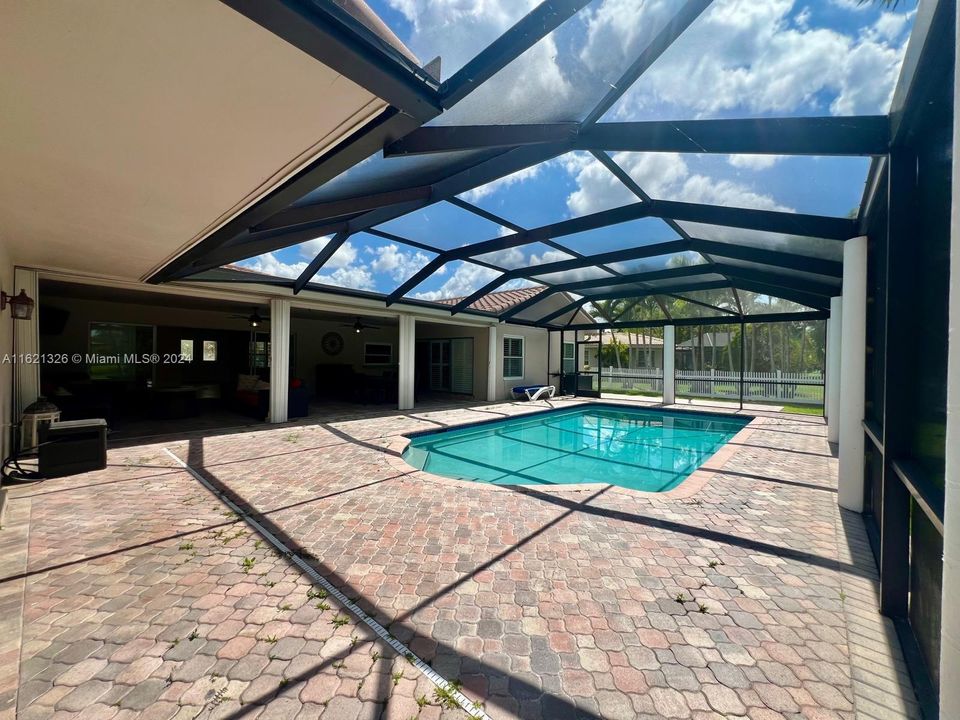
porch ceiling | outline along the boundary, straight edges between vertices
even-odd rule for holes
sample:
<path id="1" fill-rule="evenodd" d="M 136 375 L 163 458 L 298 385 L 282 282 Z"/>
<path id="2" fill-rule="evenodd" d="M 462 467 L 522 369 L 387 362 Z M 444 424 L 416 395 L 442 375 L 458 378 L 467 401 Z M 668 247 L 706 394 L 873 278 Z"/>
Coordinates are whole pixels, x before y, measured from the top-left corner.
<path id="1" fill-rule="evenodd" d="M 110 0 L 89 0 L 80 3 L 20 2 L 3 4 L 0 22 L 6 29 L 0 48 L 0 96 L 6 100 L 0 118 L 0 235 L 15 263 L 134 279 L 143 278 L 260 198 L 350 133 L 387 113 L 388 101 L 261 27 L 226 4 L 213 0 L 178 0 L 156 3 L 129 3 Z"/>

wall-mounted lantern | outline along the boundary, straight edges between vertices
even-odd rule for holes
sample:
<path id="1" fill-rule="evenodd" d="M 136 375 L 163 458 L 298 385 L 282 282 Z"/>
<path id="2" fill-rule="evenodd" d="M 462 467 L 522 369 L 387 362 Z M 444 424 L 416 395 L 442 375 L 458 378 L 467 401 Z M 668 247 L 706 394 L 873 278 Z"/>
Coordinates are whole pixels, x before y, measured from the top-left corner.
<path id="1" fill-rule="evenodd" d="M 16 296 L 12 296 L 0 290 L 0 311 L 4 310 L 9 304 L 13 319 L 22 320 L 29 320 L 32 316 L 35 304 L 35 301 L 26 294 L 25 289 L 21 289 L 20 293 Z"/>

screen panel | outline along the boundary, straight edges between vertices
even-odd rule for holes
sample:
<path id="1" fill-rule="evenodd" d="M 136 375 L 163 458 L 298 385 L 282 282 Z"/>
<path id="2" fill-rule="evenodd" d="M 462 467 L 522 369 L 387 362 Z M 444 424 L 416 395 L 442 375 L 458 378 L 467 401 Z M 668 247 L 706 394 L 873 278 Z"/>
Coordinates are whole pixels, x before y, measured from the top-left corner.
<path id="1" fill-rule="evenodd" d="M 585 117 L 682 6 L 682 0 L 663 0 L 653 3 L 643 0 L 595 1 L 540 40 L 447 112 L 433 120 L 433 124 L 451 125 L 580 121 Z"/>
<path id="2" fill-rule="evenodd" d="M 514 232 L 477 215 L 446 202 L 440 202 L 394 219 L 377 226 L 378 229 L 427 244 L 442 250 L 450 250 L 467 244 L 489 240 Z"/>
<path id="3" fill-rule="evenodd" d="M 834 240 L 794 235 L 682 221 L 678 221 L 678 225 L 693 238 L 716 242 L 790 253 L 803 256 L 841 262 L 843 258 L 843 242 Z"/>
<path id="4" fill-rule="evenodd" d="M 523 268 L 533 268 L 542 264 L 574 259 L 574 255 L 551 247 L 545 244 L 538 242 L 474 256 L 474 259 L 498 266 L 508 270 Z"/>
<path id="5" fill-rule="evenodd" d="M 658 218 L 643 218 L 623 223 L 555 238 L 554 241 L 576 253 L 588 255 L 650 245 L 679 239 L 679 236 L 668 225 Z"/>

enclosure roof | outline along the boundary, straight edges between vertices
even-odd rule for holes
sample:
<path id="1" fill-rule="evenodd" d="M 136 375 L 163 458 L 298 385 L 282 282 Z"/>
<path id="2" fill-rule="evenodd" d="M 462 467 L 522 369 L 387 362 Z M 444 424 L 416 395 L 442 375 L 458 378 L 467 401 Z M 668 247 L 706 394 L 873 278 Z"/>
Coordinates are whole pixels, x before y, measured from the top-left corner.
<path id="1" fill-rule="evenodd" d="M 726 116 L 667 119 L 624 106 L 625 93 L 657 73 L 659 63 L 713 41 L 729 4 L 721 0 L 669 0 L 656 4 L 627 0 L 619 4 L 636 12 L 629 31 L 596 37 L 596 24 L 609 7 L 605 0 L 545 0 L 429 92 L 425 102 L 441 109 L 311 188 L 302 183 L 274 203 L 206 240 L 202 251 L 176 261 L 153 280 L 187 279 L 225 264 L 243 262 L 296 292 L 318 285 L 382 298 L 388 305 L 400 302 L 446 307 L 453 313 L 478 310 L 551 328 L 578 327 L 577 311 L 593 307 L 611 327 L 676 322 L 715 324 L 786 317 L 826 318 L 831 298 L 841 293 L 843 242 L 862 231 L 857 209 L 869 165 L 889 151 L 892 124 L 888 114 L 854 114 L 832 105 L 832 115 L 731 118 Z M 690 170 L 714 161 L 746 168 L 788 162 L 795 179 L 782 190 L 793 198 L 788 205 L 761 193 L 710 186 L 710 177 Z M 835 184 L 837 177 L 857 178 L 826 194 L 848 200 L 815 201 L 807 189 Z M 291 35 L 283 21 L 266 13 L 254 19 L 283 37 Z M 557 175 L 580 180 L 580 190 L 558 198 Z M 555 60 L 556 83 L 543 85 L 543 54 Z M 301 9 L 301 17 L 315 17 L 315 4 L 288 0 L 282 5 Z M 600 190 L 586 197 L 583 179 L 591 179 Z M 509 202 L 510 193 L 529 187 L 523 201 Z M 507 306 L 498 299 L 503 290 L 518 300 Z M 685 170 L 682 183 L 670 180 L 679 170 Z"/>

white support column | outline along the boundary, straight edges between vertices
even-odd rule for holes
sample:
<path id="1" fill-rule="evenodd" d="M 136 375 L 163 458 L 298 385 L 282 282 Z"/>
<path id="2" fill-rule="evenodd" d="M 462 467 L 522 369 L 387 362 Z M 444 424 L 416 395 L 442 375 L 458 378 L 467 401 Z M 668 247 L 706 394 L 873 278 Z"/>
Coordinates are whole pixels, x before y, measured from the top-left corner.
<path id="1" fill-rule="evenodd" d="M 867 258 L 867 237 L 861 236 L 844 242 L 840 372 L 838 501 L 841 507 L 862 513 L 864 485 L 864 431 L 862 425 L 864 414 L 866 340 Z"/>
<path id="2" fill-rule="evenodd" d="M 491 325 L 488 329 L 488 346 L 487 369 L 487 400 L 494 403 L 497 399 L 498 378 L 497 367 L 497 363 L 499 348 L 497 326 Z"/>
<path id="3" fill-rule="evenodd" d="M 664 326 L 663 365 L 663 400 L 664 404 L 675 404 L 675 326 L 671 325 Z"/>
<path id="4" fill-rule="evenodd" d="M 828 431 L 828 442 L 837 443 L 839 439 L 840 375 L 842 344 L 842 298 L 838 296 L 831 299 L 830 312 L 830 317 L 827 321 L 827 338 L 825 414 L 827 419 Z"/>
<path id="5" fill-rule="evenodd" d="M 290 352 L 290 301 L 286 299 L 270 299 L 270 327 L 271 347 L 269 423 L 282 423 L 287 421 L 288 415 Z"/>
<path id="6" fill-rule="evenodd" d="M 956 598 L 960 588 L 960 161 L 954 153 L 953 160 L 952 213 L 950 275 L 950 293 L 948 303 L 947 413 L 945 447 L 945 491 L 942 584 L 941 639 L 940 675 L 942 679 L 940 693 L 940 718 L 960 718 L 960 683 L 956 682 L 960 675 L 960 615 L 956 607 Z M 954 113 L 954 147 L 960 138 L 960 114 Z M 955 85 L 960 91 L 960 56 L 956 61 Z M 956 30 L 960 37 L 960 24 Z"/>
<path id="7" fill-rule="evenodd" d="M 415 405 L 415 356 L 416 324 L 415 317 L 408 315 L 399 315 L 399 327 L 398 410 L 413 410 Z"/>
<path id="8" fill-rule="evenodd" d="M 17 267 L 14 272 L 14 287 L 5 290 L 11 295 L 19 295 L 21 288 L 35 303 L 33 315 L 30 320 L 13 320 L 14 345 L 16 354 L 21 356 L 39 354 L 39 303 L 38 276 L 36 271 Z M 14 377 L 15 395 L 12 410 L 14 417 L 13 422 L 18 422 L 24 409 L 36 400 L 40 392 L 40 365 L 36 363 L 14 363 Z M 3 312 L 11 313 L 9 308 Z"/>

